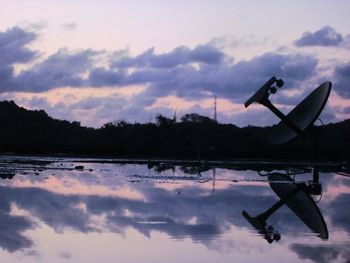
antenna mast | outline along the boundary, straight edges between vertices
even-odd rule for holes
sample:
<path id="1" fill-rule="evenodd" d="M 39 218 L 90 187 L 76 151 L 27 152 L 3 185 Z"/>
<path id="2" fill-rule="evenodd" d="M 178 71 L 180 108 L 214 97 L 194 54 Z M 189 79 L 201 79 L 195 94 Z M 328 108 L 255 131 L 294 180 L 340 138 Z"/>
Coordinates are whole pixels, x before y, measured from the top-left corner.
<path id="1" fill-rule="evenodd" d="M 215 95 L 214 100 L 214 119 L 217 123 L 217 98 Z"/>

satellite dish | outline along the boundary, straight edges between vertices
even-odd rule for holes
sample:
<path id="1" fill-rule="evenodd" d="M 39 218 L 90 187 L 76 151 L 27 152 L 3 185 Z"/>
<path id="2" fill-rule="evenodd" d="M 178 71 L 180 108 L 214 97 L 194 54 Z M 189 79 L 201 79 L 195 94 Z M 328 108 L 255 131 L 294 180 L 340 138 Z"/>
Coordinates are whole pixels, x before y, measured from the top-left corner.
<path id="1" fill-rule="evenodd" d="M 255 102 L 262 104 L 273 112 L 277 116 L 281 119 L 281 122 L 273 126 L 266 140 L 272 144 L 281 144 L 291 140 L 300 134 L 314 123 L 319 116 L 327 102 L 331 89 L 332 84 L 328 80 L 320 85 L 292 110 L 289 114 L 285 115 L 272 104 L 269 99 L 269 95 L 274 93 L 277 91 L 276 87 L 272 86 L 274 83 L 279 88 L 283 86 L 283 80 L 273 77 L 268 81 L 250 98 L 246 101 L 245 106 L 246 107 Z"/>
<path id="2" fill-rule="evenodd" d="M 278 173 L 272 173 L 268 174 L 268 178 L 269 184 L 272 189 L 281 200 L 278 201 L 265 211 L 256 216 L 252 216 L 243 210 L 242 213 L 243 217 L 270 243 L 280 240 L 281 236 L 278 231 L 276 231 L 272 225 L 268 225 L 268 219 L 279 209 L 286 204 L 290 210 L 312 231 L 317 234 L 322 239 L 327 240 L 329 236 L 327 226 L 321 212 L 317 206 L 311 195 L 321 195 L 321 186 L 318 180 L 319 172 L 314 170 L 312 184 L 304 182 L 296 182 L 286 174 Z"/>
<path id="3" fill-rule="evenodd" d="M 276 92 L 276 88 L 271 86 L 276 83 L 276 84 L 279 88 L 283 86 L 284 84 L 283 80 L 281 79 L 277 80 L 274 76 L 269 80 L 252 96 L 245 102 L 245 106 L 246 108 L 251 104 L 255 102 L 262 103 L 263 100 L 267 99 L 269 95 Z"/>
<path id="4" fill-rule="evenodd" d="M 328 231 L 327 226 L 323 217 L 320 211 L 312 197 L 303 189 L 299 190 L 291 197 L 286 200 L 286 204 L 300 220 L 304 222 L 305 225 L 315 233 L 322 239 L 328 239 Z M 289 193 L 300 187 L 296 184 L 292 184 L 293 180 L 289 177 L 283 174 L 278 173 L 274 173 L 268 176 L 270 186 L 275 193 L 282 199 Z"/>

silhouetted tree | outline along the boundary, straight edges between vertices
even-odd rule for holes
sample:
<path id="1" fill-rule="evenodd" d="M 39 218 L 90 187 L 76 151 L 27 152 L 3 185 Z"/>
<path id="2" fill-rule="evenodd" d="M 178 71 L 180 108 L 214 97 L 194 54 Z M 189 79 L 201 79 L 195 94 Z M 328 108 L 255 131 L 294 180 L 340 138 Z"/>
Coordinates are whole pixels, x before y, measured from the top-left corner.
<path id="1" fill-rule="evenodd" d="M 194 113 L 184 115 L 179 123 L 160 114 L 156 118 L 156 124 L 149 123 L 143 124 L 137 123 L 131 124 L 121 120 L 106 123 L 99 129 L 82 127 L 78 121 L 72 122 L 61 120 L 53 119 L 42 110 L 27 110 L 18 106 L 12 101 L 0 102 L 0 152 L 30 153 L 59 153 L 99 155 L 111 155 L 123 157 L 146 157 L 207 159 L 220 158 L 295 158 L 300 159 L 311 158 L 335 160 L 344 159 L 349 160 L 350 139 L 350 120 L 318 127 L 313 127 L 303 135 L 288 143 L 276 146 L 269 145 L 264 142 L 264 138 L 270 131 L 270 127 L 257 127 L 251 126 L 240 128 L 232 124 L 220 124 L 205 116 Z"/>
<path id="2" fill-rule="evenodd" d="M 184 122 L 201 123 L 216 123 L 215 121 L 208 117 L 200 115 L 196 113 L 192 113 L 188 114 L 185 114 L 185 115 L 181 117 L 181 121 Z"/>
<path id="3" fill-rule="evenodd" d="M 156 119 L 156 125 L 160 127 L 169 127 L 176 122 L 174 117 L 174 119 L 172 119 L 168 118 L 160 114 L 157 114 Z"/>

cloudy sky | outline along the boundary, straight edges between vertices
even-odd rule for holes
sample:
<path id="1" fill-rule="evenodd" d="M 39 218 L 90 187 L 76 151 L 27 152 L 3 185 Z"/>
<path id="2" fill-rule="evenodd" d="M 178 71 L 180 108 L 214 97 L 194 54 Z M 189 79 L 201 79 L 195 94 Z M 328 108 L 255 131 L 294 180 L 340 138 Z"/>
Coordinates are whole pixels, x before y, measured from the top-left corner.
<path id="1" fill-rule="evenodd" d="M 325 79 L 333 82 L 333 88 L 328 105 L 321 117 L 324 122 L 335 122 L 350 118 L 350 6 L 348 1 L 263 1 L 194 1 L 144 1 L 140 0 L 124 1 L 91 0 L 87 1 L 13 1 L 2 1 L 0 27 L 0 100 L 14 100 L 17 104 L 30 109 L 43 109 L 55 118 L 79 121 L 85 126 L 99 127 L 109 121 L 124 119 L 130 122 L 147 122 L 159 113 L 171 118 L 176 110 L 178 117 L 190 111 L 213 117 L 214 96 L 218 97 L 218 121 L 228 123 L 233 123 L 240 126 L 251 125 L 272 125 L 278 120 L 268 111 L 258 104 L 245 110 L 243 103 L 261 85 L 273 75 L 285 79 L 285 85 L 272 99 L 281 110 L 287 112 Z"/>

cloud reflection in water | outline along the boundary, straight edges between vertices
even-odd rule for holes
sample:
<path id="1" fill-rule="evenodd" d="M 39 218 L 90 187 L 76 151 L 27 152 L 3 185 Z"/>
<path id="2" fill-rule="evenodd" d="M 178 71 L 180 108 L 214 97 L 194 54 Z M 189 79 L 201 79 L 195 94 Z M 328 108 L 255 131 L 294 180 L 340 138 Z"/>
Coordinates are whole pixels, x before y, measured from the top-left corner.
<path id="1" fill-rule="evenodd" d="M 267 184 L 227 184 L 212 191 L 210 182 L 203 184 L 195 182 L 188 182 L 170 187 L 171 182 L 160 184 L 150 181 L 146 183 L 129 183 L 116 178 L 115 173 L 120 173 L 122 168 L 127 173 L 133 174 L 133 166 L 124 166 L 115 166 L 104 174 L 101 170 L 95 169 L 90 178 L 86 176 L 79 176 L 76 172 L 65 171 L 60 174 L 56 171 L 58 181 L 72 178 L 84 186 L 90 185 L 94 178 L 99 181 L 101 187 L 106 189 L 107 194 L 113 188 L 117 193 L 127 187 L 143 198 L 133 198 L 125 196 L 91 193 L 61 193 L 59 188 L 56 192 L 49 188 L 45 188 L 45 177 L 49 171 L 44 170 L 40 177 L 35 177 L 32 185 L 17 187 L 16 181 L 26 180 L 32 176 L 16 175 L 12 181 L 2 181 L 0 188 L 0 247 L 10 252 L 14 252 L 35 247 L 34 242 L 24 233 L 28 230 L 35 230 L 40 227 L 35 222 L 40 221 L 56 231 L 63 234 L 72 232 L 81 233 L 116 233 L 126 236 L 130 228 L 138 231 L 152 242 L 152 233 L 164 233 L 170 238 L 179 240 L 187 238 L 203 244 L 211 250 L 220 251 L 224 245 L 234 249 L 251 240 L 249 236 L 256 235 L 241 215 L 241 211 L 249 208 L 250 213 L 257 214 L 278 200 Z M 282 209 L 271 218 L 271 222 L 280 230 L 288 233 L 282 241 L 283 246 L 303 259 L 307 258 L 316 261 L 312 248 L 308 249 L 306 245 L 289 241 L 289 237 L 307 233 L 314 247 L 318 246 L 318 239 L 310 234 L 308 230 L 298 218 L 288 209 Z M 320 205 L 320 209 L 324 212 L 327 224 L 333 228 L 342 228 L 349 242 L 349 225 L 347 220 L 348 216 L 344 207 L 350 198 L 350 194 L 345 194 L 335 197 L 330 203 L 325 199 Z M 328 258 L 340 249 L 332 245 L 325 252 L 329 250 Z M 14 206 L 24 213 L 18 215 L 13 212 Z M 145 165 L 141 170 L 138 166 L 138 174 L 147 170 Z M 256 176 L 251 172 L 246 172 L 246 176 Z M 228 171 L 222 170 L 223 174 L 227 175 Z M 225 236 L 225 240 L 220 240 L 221 236 Z M 329 185 L 333 182 L 325 180 Z M 225 234 L 230 233 L 229 239 Z M 342 257 L 347 256 L 342 252 Z M 219 171 L 217 178 L 221 176 Z"/>

